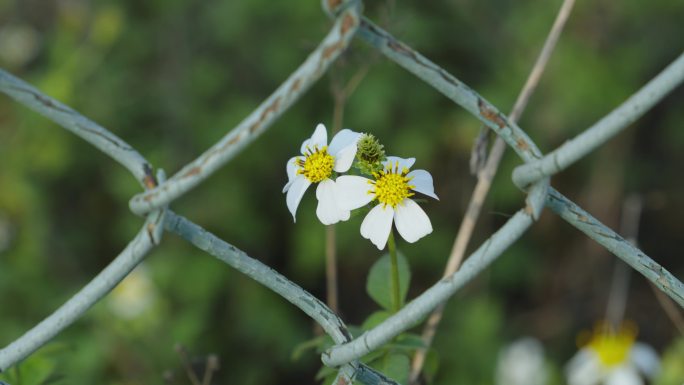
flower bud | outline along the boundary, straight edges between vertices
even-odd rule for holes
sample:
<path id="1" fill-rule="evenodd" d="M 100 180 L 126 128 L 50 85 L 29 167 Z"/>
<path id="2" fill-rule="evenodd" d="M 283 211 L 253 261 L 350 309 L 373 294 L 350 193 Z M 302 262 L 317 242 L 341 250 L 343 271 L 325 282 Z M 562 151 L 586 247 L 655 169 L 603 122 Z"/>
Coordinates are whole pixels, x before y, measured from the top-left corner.
<path id="1" fill-rule="evenodd" d="M 363 134 L 357 143 L 357 151 L 356 156 L 358 169 L 363 173 L 371 175 L 383 169 L 382 163 L 386 158 L 384 147 L 372 134 Z"/>

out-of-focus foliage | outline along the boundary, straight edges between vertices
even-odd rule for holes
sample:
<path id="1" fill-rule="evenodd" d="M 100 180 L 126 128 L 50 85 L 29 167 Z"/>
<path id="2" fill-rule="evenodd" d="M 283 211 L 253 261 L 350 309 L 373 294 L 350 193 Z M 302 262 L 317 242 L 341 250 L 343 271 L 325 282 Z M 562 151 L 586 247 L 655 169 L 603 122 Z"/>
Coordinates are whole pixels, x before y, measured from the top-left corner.
<path id="1" fill-rule="evenodd" d="M 0 65 L 121 136 L 170 175 L 214 143 L 259 104 L 312 50 L 331 25 L 316 1 L 175 0 L 171 1 L 97 0 L 0 0 Z M 439 279 L 475 180 L 468 173 L 469 149 L 480 127 L 476 119 L 357 40 L 344 58 L 261 138 L 199 187 L 171 205 L 176 210 L 324 298 L 324 229 L 315 216 L 315 197 L 304 197 L 294 225 L 281 190 L 286 181 L 285 162 L 319 121 L 331 125 L 334 99 L 330 91 L 363 68 L 369 70 L 345 106 L 344 126 L 374 134 L 397 156 L 416 156 L 416 167 L 431 170 L 440 200 L 423 204 L 436 231 L 416 244 L 399 243 L 413 270 L 409 300 Z M 109 299 L 97 305 L 78 322 L 2 379 L 22 377 L 11 384 L 37 385 L 47 379 L 67 384 L 189 383 L 173 345 L 183 344 L 200 375 L 210 354 L 218 355 L 222 369 L 213 377 L 216 384 L 314 383 L 321 360 L 308 352 L 291 361 L 292 349 L 315 336 L 312 322 L 288 302 L 168 233 L 144 264 L 154 301 L 136 317 L 118 312 Z M 143 223 L 127 209 L 127 200 L 141 189 L 127 172 L 86 143 L 6 97 L 0 95 L 0 346 L 5 346 L 60 305 L 118 254 Z M 555 381 L 561 383 L 562 364 L 574 353 L 576 332 L 603 317 L 615 259 L 548 212 L 528 234 L 450 302 L 429 359 L 436 383 L 491 384 L 498 350 L 519 335 L 533 335 L 544 343 Z M 601 118 L 683 51 L 681 0 L 578 2 L 540 86 L 519 125 L 547 152 Z M 548 32 L 560 2 L 463 0 L 434 2 L 366 2 L 365 14 L 471 86 L 504 111 L 509 110 Z M 681 165 L 684 161 L 684 90 L 680 88 L 620 136 L 552 180 L 559 189 L 610 226 L 618 227 L 621 201 L 629 193 L 640 193 L 644 206 L 638 242 L 646 252 L 680 278 L 684 278 L 681 245 L 684 182 Z M 338 226 L 341 314 L 346 322 L 359 325 L 377 308 L 362 285 L 379 252 L 359 235 L 360 216 Z M 640 338 L 664 352 L 678 335 L 643 278 L 633 273 L 626 316 L 640 325 Z M 472 250 L 523 204 L 523 194 L 510 183 L 510 171 L 521 162 L 509 153 L 505 158 L 470 246 Z M 402 357 L 389 355 L 384 365 L 391 370 Z"/>
<path id="2" fill-rule="evenodd" d="M 658 385 L 674 385 L 679 383 L 684 377 L 684 367 L 681 362 L 684 362 L 684 339 L 680 338 L 673 342 L 663 355 L 662 366 L 662 373 L 661 375 L 656 383 Z"/>

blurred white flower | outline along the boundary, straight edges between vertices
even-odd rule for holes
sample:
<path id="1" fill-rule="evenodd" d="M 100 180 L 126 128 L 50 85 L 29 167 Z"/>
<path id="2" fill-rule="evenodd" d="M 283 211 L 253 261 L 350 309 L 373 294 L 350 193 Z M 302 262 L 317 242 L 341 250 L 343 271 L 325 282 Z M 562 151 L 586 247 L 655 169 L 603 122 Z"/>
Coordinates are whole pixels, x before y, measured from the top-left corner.
<path id="1" fill-rule="evenodd" d="M 108 304 L 111 311 L 120 318 L 127 319 L 134 319 L 141 315 L 155 303 L 157 299 L 156 291 L 153 283 L 146 268 L 141 265 L 134 270 L 121 282 L 113 289 L 108 298 Z"/>
<path id="2" fill-rule="evenodd" d="M 548 377 L 548 373 L 544 365 L 544 351 L 540 342 L 532 337 L 525 337 L 517 340 L 504 348 L 499 352 L 496 370 L 496 384 L 501 385 L 543 385 L 547 383 Z"/>
<path id="3" fill-rule="evenodd" d="M 34 58 L 39 52 L 41 42 L 39 33 L 31 25 L 22 23 L 16 24 L 8 24 L 0 28 L 0 56 L 0 62 L 4 62 L 4 65 L 11 67 L 21 67 Z"/>
<path id="4" fill-rule="evenodd" d="M 350 210 L 343 210 L 338 206 L 335 191 L 335 183 L 331 178 L 333 172 L 347 172 L 351 166 L 357 151 L 357 141 L 361 134 L 347 129 L 343 129 L 335 135 L 328 146 L 326 127 L 322 124 L 318 124 L 311 138 L 304 141 L 300 149 L 303 156 L 296 156 L 288 160 L 286 167 L 288 181 L 283 190 L 287 193 L 286 200 L 287 206 L 296 222 L 296 210 L 305 192 L 312 183 L 319 183 L 315 193 L 318 200 L 316 213 L 320 221 L 326 225 L 349 219 Z"/>
<path id="5" fill-rule="evenodd" d="M 347 210 L 359 208 L 377 199 L 378 203 L 366 216 L 361 226 L 361 235 L 382 250 L 386 244 L 394 222 L 400 235 L 407 241 L 412 243 L 432 232 L 432 228 L 429 218 L 416 202 L 409 198 L 415 195 L 414 191 L 438 199 L 434 192 L 432 175 L 424 170 L 416 170 L 409 172 L 410 167 L 414 164 L 415 158 L 405 159 L 391 156 L 383 163 L 384 169 L 374 175 L 375 181 L 359 176 L 341 176 L 336 180 L 338 201 L 339 206 Z"/>
<path id="6" fill-rule="evenodd" d="M 644 378 L 653 379 L 660 369 L 660 360 L 654 349 L 646 344 L 635 342 L 636 332 L 636 327 L 628 323 L 624 323 L 617 332 L 607 325 L 600 325 L 596 327 L 588 343 L 578 351 L 568 363 L 565 370 L 567 379 L 569 385 L 594 385 L 598 384 L 613 385 L 644 385 Z"/>

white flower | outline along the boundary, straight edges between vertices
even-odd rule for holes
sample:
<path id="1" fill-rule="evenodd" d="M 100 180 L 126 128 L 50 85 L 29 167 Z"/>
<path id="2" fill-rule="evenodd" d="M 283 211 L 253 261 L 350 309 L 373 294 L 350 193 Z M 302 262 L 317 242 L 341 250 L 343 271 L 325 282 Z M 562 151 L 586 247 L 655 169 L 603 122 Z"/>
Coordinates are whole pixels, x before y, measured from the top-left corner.
<path id="1" fill-rule="evenodd" d="M 496 373 L 496 384 L 501 385 L 543 385 L 547 383 L 548 373 L 544 364 L 544 351 L 542 345 L 537 339 L 530 337 L 525 337 L 517 340 L 506 347 L 499 352 Z"/>
<path id="2" fill-rule="evenodd" d="M 382 250 L 386 244 L 394 221 L 399 234 L 407 241 L 412 243 L 432 232 L 432 228 L 429 218 L 416 202 L 409 198 L 415 195 L 414 191 L 438 199 L 434 192 L 432 176 L 426 170 L 416 170 L 409 172 L 409 168 L 414 164 L 415 158 L 386 157 L 383 170 L 374 175 L 375 181 L 359 176 L 341 176 L 336 180 L 337 186 L 338 205 L 342 208 L 348 210 L 359 208 L 376 199 L 379 203 L 368 213 L 361 225 L 361 235 Z"/>
<path id="3" fill-rule="evenodd" d="M 287 206 L 296 222 L 296 210 L 307 188 L 313 183 L 319 183 L 315 193 L 318 200 L 316 213 L 320 221 L 326 225 L 349 219 L 350 210 L 341 209 L 337 203 L 335 193 L 335 182 L 330 178 L 334 171 L 339 173 L 348 171 L 352 164 L 357 150 L 357 141 L 361 134 L 352 131 L 348 129 L 343 129 L 335 135 L 328 147 L 326 127 L 322 124 L 318 124 L 312 136 L 303 142 L 301 148 L 302 156 L 296 156 L 287 161 L 286 171 L 289 179 L 282 192 L 287 192 L 286 200 Z"/>
<path id="4" fill-rule="evenodd" d="M 635 342 L 636 332 L 634 328 L 623 327 L 617 332 L 604 326 L 596 329 L 589 343 L 578 351 L 568 363 L 565 370 L 567 379 L 569 385 L 644 385 L 642 375 L 651 380 L 660 370 L 660 364 L 658 356 L 654 349 L 646 344 Z"/>

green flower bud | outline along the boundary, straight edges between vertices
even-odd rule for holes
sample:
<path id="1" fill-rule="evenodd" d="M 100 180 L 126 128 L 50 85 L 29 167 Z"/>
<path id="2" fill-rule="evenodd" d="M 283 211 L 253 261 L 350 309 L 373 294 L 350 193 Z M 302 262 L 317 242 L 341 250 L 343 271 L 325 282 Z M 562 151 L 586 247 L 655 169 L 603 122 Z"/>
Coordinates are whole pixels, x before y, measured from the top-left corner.
<path id="1" fill-rule="evenodd" d="M 378 172 L 383 169 L 382 163 L 386 158 L 384 147 L 372 134 L 363 134 L 357 143 L 356 164 L 357 168 L 363 173 L 371 175 L 376 172 Z"/>

